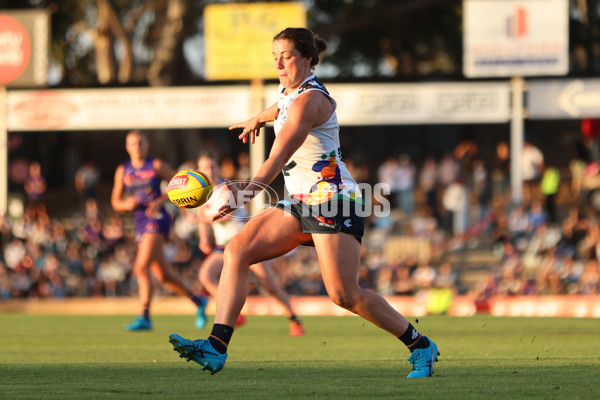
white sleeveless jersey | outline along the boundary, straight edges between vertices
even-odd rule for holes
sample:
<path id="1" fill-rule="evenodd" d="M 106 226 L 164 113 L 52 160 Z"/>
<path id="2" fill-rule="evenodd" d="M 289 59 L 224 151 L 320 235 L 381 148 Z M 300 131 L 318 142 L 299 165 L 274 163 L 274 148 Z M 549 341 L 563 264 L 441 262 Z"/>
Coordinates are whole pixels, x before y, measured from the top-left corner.
<path id="1" fill-rule="evenodd" d="M 288 192 L 293 198 L 300 200 L 307 204 L 317 204 L 339 198 L 363 202 L 357 184 L 351 176 L 342 160 L 339 138 L 339 127 L 335 110 L 337 105 L 325 87 L 313 74 L 306 79 L 298 88 L 285 96 L 285 89 L 280 84 L 279 89 L 278 109 L 274 123 L 275 134 L 278 135 L 286 121 L 288 108 L 297 97 L 309 91 L 314 90 L 322 92 L 330 99 L 334 106 L 334 110 L 327 122 L 311 129 L 305 141 L 293 155 L 283 170 L 285 185 Z"/>

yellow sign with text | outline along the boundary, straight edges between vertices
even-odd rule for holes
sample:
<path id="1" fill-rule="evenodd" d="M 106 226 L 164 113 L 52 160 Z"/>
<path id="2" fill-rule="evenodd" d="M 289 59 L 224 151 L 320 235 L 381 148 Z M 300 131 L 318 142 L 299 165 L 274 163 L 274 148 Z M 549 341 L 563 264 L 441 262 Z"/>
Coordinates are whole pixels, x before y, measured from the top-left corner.
<path id="1" fill-rule="evenodd" d="M 306 10 L 301 3 L 289 2 L 275 3 L 216 4 L 205 6 L 205 53 L 206 78 L 210 80 L 264 79 L 277 77 L 272 56 L 272 41 L 274 36 L 282 30 L 288 27 L 306 27 Z"/>

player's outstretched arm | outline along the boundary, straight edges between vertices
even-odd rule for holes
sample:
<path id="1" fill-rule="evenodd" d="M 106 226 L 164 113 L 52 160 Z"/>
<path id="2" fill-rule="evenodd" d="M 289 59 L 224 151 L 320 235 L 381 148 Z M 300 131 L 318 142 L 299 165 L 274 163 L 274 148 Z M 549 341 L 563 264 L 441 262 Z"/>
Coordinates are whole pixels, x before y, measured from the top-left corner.
<path id="1" fill-rule="evenodd" d="M 288 117 L 285 124 L 275 139 L 268 158 L 264 162 L 248 185 L 238 194 L 234 187 L 230 187 L 236 199 L 243 199 L 244 203 L 238 200 L 233 208 L 231 204 L 224 204 L 212 220 L 216 221 L 231 212 L 236 208 L 243 206 L 259 193 L 276 178 L 291 157 L 306 139 L 311 129 L 314 125 L 320 115 L 321 109 L 319 101 L 322 95 L 318 94 L 307 93 L 296 100 L 294 105 L 288 111 Z"/>
<path id="2" fill-rule="evenodd" d="M 229 130 L 242 129 L 242 131 L 237 137 L 247 144 L 248 139 L 248 135 L 251 135 L 251 143 L 255 144 L 255 137 L 258 137 L 260 133 L 260 128 L 264 127 L 267 122 L 274 121 L 277 111 L 277 103 L 275 103 L 268 108 L 262 111 L 255 116 L 243 122 L 235 124 L 229 127 Z"/>

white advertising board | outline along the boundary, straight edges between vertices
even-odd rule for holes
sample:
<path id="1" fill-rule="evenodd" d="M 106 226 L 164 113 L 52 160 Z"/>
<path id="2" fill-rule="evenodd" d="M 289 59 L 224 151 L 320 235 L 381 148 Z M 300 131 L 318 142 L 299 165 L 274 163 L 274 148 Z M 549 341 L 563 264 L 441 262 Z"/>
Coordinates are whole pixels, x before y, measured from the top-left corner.
<path id="1" fill-rule="evenodd" d="M 509 84 L 505 82 L 496 82 L 476 83 L 463 83 L 386 84 L 331 84 L 326 86 L 338 104 L 337 113 L 339 125 L 385 125 L 408 124 L 470 123 L 506 123 L 510 118 L 510 97 Z M 267 92 L 267 104 L 271 104 L 277 100 L 277 86 L 269 85 Z"/>
<path id="2" fill-rule="evenodd" d="M 63 130 L 142 129 L 214 127 L 225 127 L 247 117 L 250 109 L 250 88 L 246 86 L 221 86 L 215 87 L 96 89 L 84 89 L 29 91 L 9 91 L 8 96 L 8 131 Z"/>
<path id="3" fill-rule="evenodd" d="M 246 86 L 220 86 L 205 88 L 187 87 L 181 88 L 76 89 L 35 91 L 31 90 L 13 91 L 8 92 L 8 131 L 75 130 L 188 128 L 226 127 L 250 116 L 251 88 Z M 503 123 L 509 120 L 509 84 L 504 82 L 488 83 L 386 84 L 333 84 L 327 86 L 338 105 L 338 119 L 341 125 L 371 125 L 437 123 Z M 277 86 L 269 85 L 266 92 L 268 105 L 276 101 Z"/>
<path id="4" fill-rule="evenodd" d="M 463 0 L 463 24 L 464 28 L 463 43 L 463 74 L 468 77 L 492 77 L 564 75 L 568 72 L 568 47 L 569 43 L 568 32 L 569 23 L 568 0 Z"/>
<path id="5" fill-rule="evenodd" d="M 529 83 L 529 117 L 532 119 L 568 119 L 591 118 L 600 118 L 600 79 L 588 79 L 566 80 L 547 80 L 533 81 Z"/>

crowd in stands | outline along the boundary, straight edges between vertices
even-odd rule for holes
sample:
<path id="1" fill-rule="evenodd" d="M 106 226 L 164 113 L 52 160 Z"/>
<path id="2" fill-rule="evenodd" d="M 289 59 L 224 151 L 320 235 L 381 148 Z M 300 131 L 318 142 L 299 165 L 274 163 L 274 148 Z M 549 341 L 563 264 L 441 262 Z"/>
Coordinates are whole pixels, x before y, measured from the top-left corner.
<path id="1" fill-rule="evenodd" d="M 582 179 L 590 160 L 576 160 L 568 171 L 561 172 L 544 162 L 542 153 L 532 144 L 525 145 L 523 159 L 523 202 L 515 205 L 511 201 L 508 145 L 499 142 L 495 159 L 485 161 L 479 157 L 475 143 L 466 140 L 441 158 L 427 156 L 416 165 L 408 155 L 401 154 L 387 159 L 371 174 L 365 166 L 348 162 L 354 176 L 388 184 L 391 192 L 385 197 L 391 208 L 389 215 L 368 217 L 360 277 L 362 287 L 369 288 L 385 296 L 418 296 L 430 290 L 442 288 L 453 294 L 470 294 L 482 302 L 493 296 L 555 295 L 564 294 L 591 295 L 600 292 L 600 229 L 598 209 L 588 201 Z M 90 164 L 78 176 L 78 189 L 82 197 L 82 207 L 67 218 L 55 218 L 47 213 L 43 198 L 45 187 L 38 167 L 32 163 L 32 190 L 19 217 L 4 216 L 0 228 L 0 300 L 31 298 L 97 296 L 103 297 L 135 295 L 137 289 L 132 267 L 136 249 L 130 216 L 101 210 L 93 185 L 99 178 Z M 326 295 L 314 248 L 300 247 L 275 262 L 278 279 L 291 295 Z M 196 228 L 172 206 L 174 222 L 167 253 L 170 262 L 188 282 L 197 286 L 197 271 L 204 255 L 199 250 Z M 467 251 L 480 245 L 482 238 L 489 238 L 488 250 L 497 256 L 486 277 L 468 288 L 461 280 L 461 266 L 449 263 L 444 256 L 452 251 Z M 231 159 L 226 159 L 222 169 L 224 176 L 248 178 L 247 162 L 238 169 Z M 260 294 L 260 287 L 251 280 L 250 294 Z"/>

